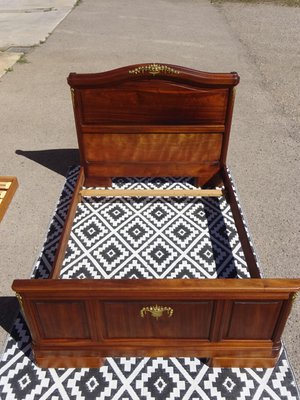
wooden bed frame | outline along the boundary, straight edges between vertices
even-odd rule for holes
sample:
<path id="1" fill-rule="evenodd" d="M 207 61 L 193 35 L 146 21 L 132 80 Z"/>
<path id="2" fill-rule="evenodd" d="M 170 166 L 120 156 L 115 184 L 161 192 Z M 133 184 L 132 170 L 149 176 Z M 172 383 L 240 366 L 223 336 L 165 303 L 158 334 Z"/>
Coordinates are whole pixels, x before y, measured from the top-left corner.
<path id="1" fill-rule="evenodd" d="M 234 90 L 239 81 L 238 73 L 205 73 L 173 65 L 151 64 L 140 64 L 96 74 L 70 74 L 68 80 L 72 94 L 81 162 L 81 168 L 50 279 L 15 280 L 13 284 L 32 336 L 32 342 L 36 363 L 42 367 L 100 367 L 105 356 L 179 356 L 208 358 L 210 366 L 227 367 L 271 367 L 275 365 L 281 346 L 281 336 L 297 292 L 300 288 L 300 279 L 262 279 L 227 170 L 226 161 L 234 100 Z M 210 279 L 68 280 L 58 279 L 77 205 L 83 195 L 116 196 L 139 195 L 225 196 L 231 208 L 251 279 Z M 111 178 L 121 176 L 133 177 L 178 176 L 194 177 L 199 190 L 173 192 L 132 192 L 107 190 L 89 191 L 86 187 L 107 187 L 111 185 Z"/>

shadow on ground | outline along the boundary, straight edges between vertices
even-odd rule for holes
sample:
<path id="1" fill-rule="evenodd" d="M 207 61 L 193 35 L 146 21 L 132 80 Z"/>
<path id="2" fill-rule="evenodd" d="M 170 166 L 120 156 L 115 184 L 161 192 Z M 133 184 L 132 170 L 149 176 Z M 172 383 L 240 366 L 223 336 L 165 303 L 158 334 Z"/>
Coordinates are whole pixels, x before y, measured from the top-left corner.
<path id="1" fill-rule="evenodd" d="M 79 164 L 79 153 L 78 149 L 50 149 L 48 150 L 31 151 L 17 150 L 16 149 L 15 154 L 23 156 L 51 170 L 65 177 L 70 166 Z"/>
<path id="2" fill-rule="evenodd" d="M 8 297 L 0 297 L 0 325 L 3 329 L 9 333 L 11 332 L 13 325 L 13 324 L 20 309 L 18 301 L 16 297 L 12 297 L 6 296 Z"/>

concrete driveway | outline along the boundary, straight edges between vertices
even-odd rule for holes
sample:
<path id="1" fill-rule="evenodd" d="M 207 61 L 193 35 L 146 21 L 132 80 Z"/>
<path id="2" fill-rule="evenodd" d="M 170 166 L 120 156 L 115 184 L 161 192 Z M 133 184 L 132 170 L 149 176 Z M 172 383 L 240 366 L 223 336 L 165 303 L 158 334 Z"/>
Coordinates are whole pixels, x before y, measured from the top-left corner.
<path id="1" fill-rule="evenodd" d="M 148 62 L 172 63 L 202 70 L 223 72 L 238 71 L 242 80 L 238 87 L 229 158 L 228 162 L 236 179 L 244 211 L 247 216 L 254 243 L 266 277 L 299 277 L 299 228 L 300 224 L 299 135 L 299 90 L 300 58 L 299 53 L 300 9 L 268 5 L 227 4 L 213 5 L 205 0 L 164 0 L 150 1 L 84 0 L 59 25 L 45 43 L 26 53 L 27 63 L 15 64 L 12 71 L 1 77 L 0 88 L 1 130 L 0 161 L 1 175 L 17 175 L 20 186 L 0 227 L 1 259 L 0 281 L 2 299 L 0 303 L 4 328 L 1 337 L 3 343 L 15 308 L 10 287 L 14 278 L 28 278 L 39 253 L 69 165 L 78 162 L 76 137 L 70 97 L 66 79 L 69 72 L 89 72 L 102 71 L 133 63 Z M 285 342 L 299 383 L 300 379 L 300 307 L 297 301 L 285 332 Z"/>
<path id="2" fill-rule="evenodd" d="M 66 16 L 72 9 L 77 0 L 0 0 L 0 78 L 6 71 L 10 71 L 21 56 L 31 48 L 44 42 L 55 28 Z"/>

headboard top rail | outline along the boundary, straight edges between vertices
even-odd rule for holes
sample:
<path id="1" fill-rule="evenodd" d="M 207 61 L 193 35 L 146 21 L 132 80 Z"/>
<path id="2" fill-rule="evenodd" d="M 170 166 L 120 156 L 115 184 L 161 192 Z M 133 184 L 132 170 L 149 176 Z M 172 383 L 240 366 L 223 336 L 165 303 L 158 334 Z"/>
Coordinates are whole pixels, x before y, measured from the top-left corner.
<path id="1" fill-rule="evenodd" d="M 169 64 L 152 63 L 148 64 L 136 64 L 104 72 L 96 73 L 69 73 L 68 82 L 72 88 L 97 87 L 128 81 L 155 80 L 166 80 L 177 82 L 188 83 L 205 87 L 231 87 L 236 86 L 239 82 L 239 76 L 236 72 L 226 73 L 212 73 L 200 71 L 180 66 Z"/>

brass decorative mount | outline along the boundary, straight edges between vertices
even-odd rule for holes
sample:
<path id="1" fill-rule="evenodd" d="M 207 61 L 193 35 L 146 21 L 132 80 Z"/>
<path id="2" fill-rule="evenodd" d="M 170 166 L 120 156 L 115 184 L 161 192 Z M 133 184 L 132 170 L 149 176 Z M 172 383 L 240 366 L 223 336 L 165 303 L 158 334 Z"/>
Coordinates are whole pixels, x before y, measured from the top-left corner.
<path id="1" fill-rule="evenodd" d="M 21 311 L 23 311 L 23 302 L 22 297 L 19 293 L 15 293 L 16 296 L 18 300 L 20 307 Z"/>
<path id="2" fill-rule="evenodd" d="M 143 319 L 147 313 L 150 313 L 152 317 L 157 319 L 157 320 L 162 316 L 164 312 L 166 312 L 168 317 L 172 317 L 173 313 L 173 309 L 170 307 L 166 307 L 155 305 L 156 306 L 143 307 L 140 311 L 140 315 Z"/>
<path id="3" fill-rule="evenodd" d="M 297 298 L 298 294 L 297 292 L 293 294 L 292 297 L 292 302 L 295 302 Z"/>
<path id="4" fill-rule="evenodd" d="M 75 106 L 75 93 L 74 88 L 71 88 L 70 91 L 71 91 L 71 95 L 73 107 Z"/>
<path id="5" fill-rule="evenodd" d="M 161 73 L 168 74 L 179 74 L 181 73 L 177 70 L 172 68 L 166 65 L 156 64 L 150 64 L 142 66 L 141 66 L 129 71 L 129 74 L 134 74 L 136 75 L 141 74 L 148 73 L 152 75 L 157 75 Z"/>

